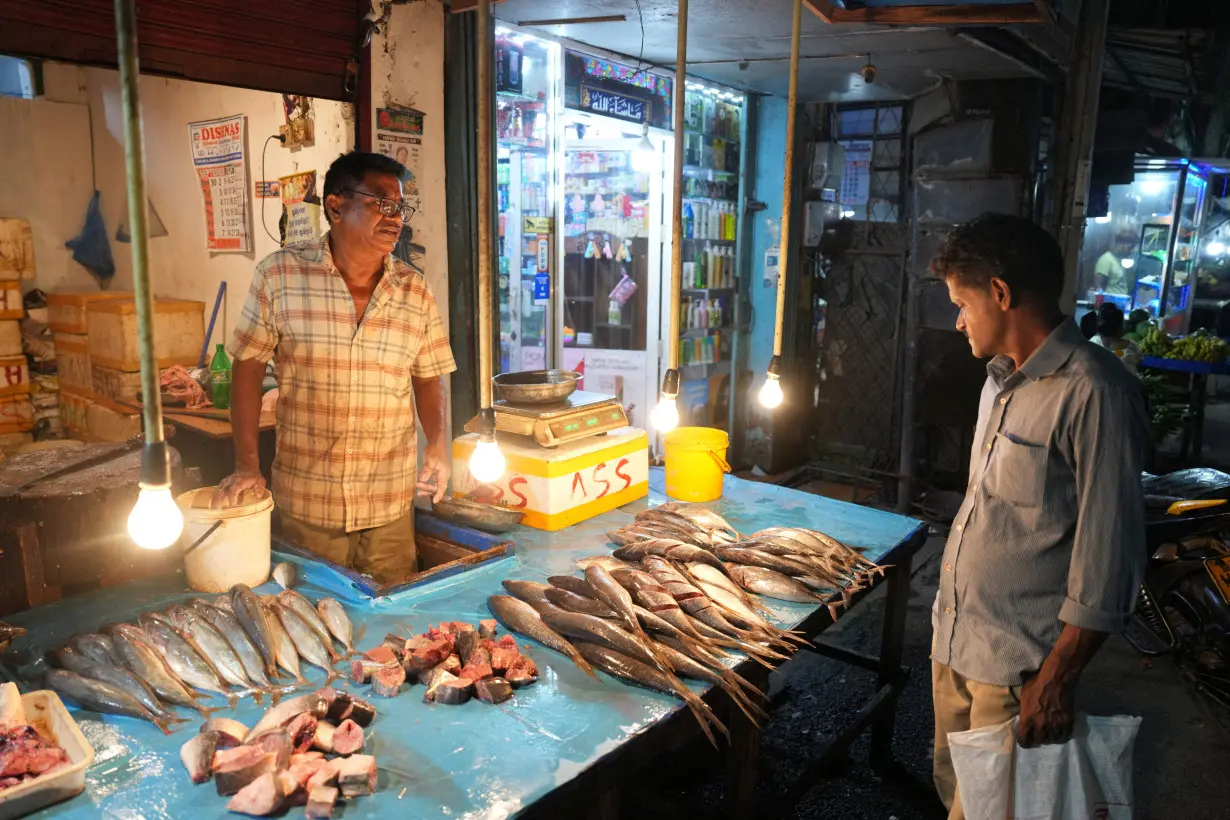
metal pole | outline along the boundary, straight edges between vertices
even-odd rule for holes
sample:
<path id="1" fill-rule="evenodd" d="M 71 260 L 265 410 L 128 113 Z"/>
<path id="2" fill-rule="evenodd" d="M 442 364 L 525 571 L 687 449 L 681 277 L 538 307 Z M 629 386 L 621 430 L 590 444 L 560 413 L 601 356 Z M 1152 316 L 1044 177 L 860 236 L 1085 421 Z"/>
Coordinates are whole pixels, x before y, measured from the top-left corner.
<path id="1" fill-rule="evenodd" d="M 478 0 L 477 7 L 478 42 L 477 65 L 477 126 L 478 298 L 478 330 L 480 397 L 480 412 L 490 410 L 492 403 L 492 227 L 494 220 L 492 209 L 492 76 L 491 65 L 493 54 L 491 0 Z"/>
<path id="2" fill-rule="evenodd" d="M 780 362 L 783 346 L 783 331 L 786 297 L 788 260 L 794 169 L 795 130 L 797 106 L 797 94 L 802 0 L 794 0 L 791 48 L 784 177 L 782 203 L 782 214 L 780 230 L 779 265 L 773 352 L 774 360 Z"/>
<path id="3" fill-rule="evenodd" d="M 165 452 L 158 366 L 154 351 L 152 295 L 149 280 L 147 202 L 144 168 L 143 132 L 140 113 L 136 15 L 136 0 L 115 0 L 117 39 L 127 180 L 127 191 L 133 263 L 133 288 L 138 324 L 144 433 L 147 448 L 159 448 Z M 166 484 L 170 484 L 169 463 L 161 465 Z"/>
<path id="4" fill-rule="evenodd" d="M 674 93 L 673 129 L 674 133 L 674 164 L 673 173 L 671 282 L 669 324 L 669 370 L 678 371 L 680 361 L 680 315 L 682 280 L 683 204 L 683 176 L 685 137 L 685 94 L 688 0 L 678 0 L 676 62 Z"/>

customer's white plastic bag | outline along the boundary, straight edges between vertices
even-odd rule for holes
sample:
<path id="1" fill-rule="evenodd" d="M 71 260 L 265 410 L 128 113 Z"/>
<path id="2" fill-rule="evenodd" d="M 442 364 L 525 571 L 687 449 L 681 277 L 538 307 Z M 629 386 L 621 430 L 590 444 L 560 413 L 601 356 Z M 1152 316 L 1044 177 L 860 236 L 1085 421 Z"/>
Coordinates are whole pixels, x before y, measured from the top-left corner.
<path id="1" fill-rule="evenodd" d="M 1133 816 L 1132 753 L 1141 718 L 1129 716 L 1104 717 L 1077 715 L 1072 738 L 1068 742 L 1026 749 L 1015 744 L 1017 718 L 997 726 L 948 734 L 951 754 L 966 819 L 974 820 L 1130 820 Z"/>

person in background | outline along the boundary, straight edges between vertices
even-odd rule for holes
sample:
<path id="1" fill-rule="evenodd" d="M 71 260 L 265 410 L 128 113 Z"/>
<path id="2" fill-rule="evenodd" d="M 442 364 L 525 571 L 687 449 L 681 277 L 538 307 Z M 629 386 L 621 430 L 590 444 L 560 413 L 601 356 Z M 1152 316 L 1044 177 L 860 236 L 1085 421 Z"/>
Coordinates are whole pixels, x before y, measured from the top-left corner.
<path id="1" fill-rule="evenodd" d="M 1096 310 L 1096 332 L 1091 341 L 1115 354 L 1133 375 L 1137 374 L 1139 365 L 1144 356 L 1141 350 L 1132 340 L 1123 338 L 1124 326 L 1124 313 L 1114 303 L 1104 303 Z"/>
<path id="2" fill-rule="evenodd" d="M 274 360 L 280 393 L 276 408 L 276 454 L 272 469 L 273 493 L 281 513 L 282 537 L 340 565 L 368 574 L 383 585 L 399 581 L 418 571 L 412 506 L 416 492 L 441 500 L 451 473 L 443 376 L 456 369 L 435 301 L 422 273 L 391 255 L 412 212 L 402 199 L 403 166 L 385 155 L 355 152 L 340 156 L 328 169 L 322 190 L 329 231 L 318 239 L 282 248 L 259 264 L 230 346 L 233 365 L 231 403 L 236 469 L 215 491 L 215 504 L 235 504 L 244 492 L 264 489 L 258 455 L 258 423 L 265 364 Z M 427 441 L 422 470 L 418 473 L 416 409 Z"/>
<path id="3" fill-rule="evenodd" d="M 1047 232 L 1023 217 L 989 213 L 953 230 L 931 264 L 960 311 L 955 327 L 967 336 L 974 357 L 990 359 L 980 399 L 967 494 L 957 514 L 944 551 L 933 615 L 932 676 L 935 722 L 934 783 L 953 820 L 965 817 L 948 744 L 948 733 L 999 725 L 1018 715 L 1017 742 L 1025 747 L 1066 742 L 1074 723 L 1074 693 L 1082 672 L 1109 634 L 1121 631 L 1133 608 L 1145 565 L 1144 506 L 1139 479 L 1150 436 L 1141 384 L 1107 350 L 1087 342 L 1073 321 L 1059 310 L 1065 267 L 1058 244 Z"/>
<path id="4" fill-rule="evenodd" d="M 1132 245 L 1130 238 L 1119 237 L 1096 261 L 1094 269 L 1094 278 L 1095 288 L 1111 294 L 1124 295 L 1129 294 L 1128 283 L 1128 278 L 1123 265 L 1123 259 L 1131 259 Z"/>

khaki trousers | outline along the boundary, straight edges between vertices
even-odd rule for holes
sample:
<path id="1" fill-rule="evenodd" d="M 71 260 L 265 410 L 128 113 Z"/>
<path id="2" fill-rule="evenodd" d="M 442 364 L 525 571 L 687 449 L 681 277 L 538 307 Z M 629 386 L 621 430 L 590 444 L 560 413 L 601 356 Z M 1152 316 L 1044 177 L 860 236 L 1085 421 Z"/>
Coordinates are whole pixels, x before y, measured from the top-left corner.
<path id="1" fill-rule="evenodd" d="M 938 793 L 949 813 L 948 820 L 964 820 L 965 816 L 954 770 L 947 735 L 951 732 L 961 732 L 1001 724 L 1019 714 L 1020 686 L 1011 687 L 986 684 L 967 679 L 947 666 L 932 661 L 932 675 L 935 729 L 933 777 Z"/>
<path id="2" fill-rule="evenodd" d="M 385 526 L 347 532 L 342 527 L 332 528 L 321 527 L 303 522 L 282 514 L 282 538 L 344 567 L 369 575 L 380 584 L 386 585 L 402 581 L 418 571 L 413 514 L 413 509 L 403 517 Z"/>

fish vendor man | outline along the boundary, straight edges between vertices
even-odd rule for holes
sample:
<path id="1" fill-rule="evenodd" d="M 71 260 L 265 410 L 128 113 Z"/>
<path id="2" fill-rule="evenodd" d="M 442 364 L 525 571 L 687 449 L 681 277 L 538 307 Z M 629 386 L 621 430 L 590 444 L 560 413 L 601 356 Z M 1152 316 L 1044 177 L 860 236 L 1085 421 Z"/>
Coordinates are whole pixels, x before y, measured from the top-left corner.
<path id="1" fill-rule="evenodd" d="M 279 388 L 276 410 L 276 453 L 272 468 L 272 489 L 286 540 L 383 583 L 397 582 L 418 571 L 412 505 L 416 493 L 442 499 L 451 473 L 443 376 L 456 369 L 435 300 L 422 272 L 391 255 L 413 210 L 403 199 L 404 166 L 382 154 L 353 152 L 335 159 L 324 178 L 323 205 L 329 230 L 318 239 L 281 248 L 259 264 L 229 348 L 233 361 L 231 409 L 236 469 L 217 489 L 215 504 L 235 504 L 244 492 L 264 489 L 257 444 L 266 362 L 274 360 Z M 416 409 L 426 440 L 422 469 L 418 471 Z"/>
<path id="2" fill-rule="evenodd" d="M 1134 605 L 1146 562 L 1144 501 L 1140 479 L 1150 436 L 1142 385 L 1113 353 L 1086 340 L 1073 320 L 1059 310 L 1066 269 L 1058 243 L 1044 230 L 1024 217 L 988 213 L 953 230 L 931 264 L 959 311 L 955 327 L 967 336 L 974 357 L 989 359 L 978 411 L 967 491 L 945 546 L 933 616 L 932 673 L 935 726 L 934 778 L 951 820 L 965 817 L 947 734 L 998 725 L 1018 716 L 1016 740 L 1023 747 L 1064 743 L 1073 732 L 1075 688 L 1082 673 L 1109 634 L 1122 631 Z"/>

